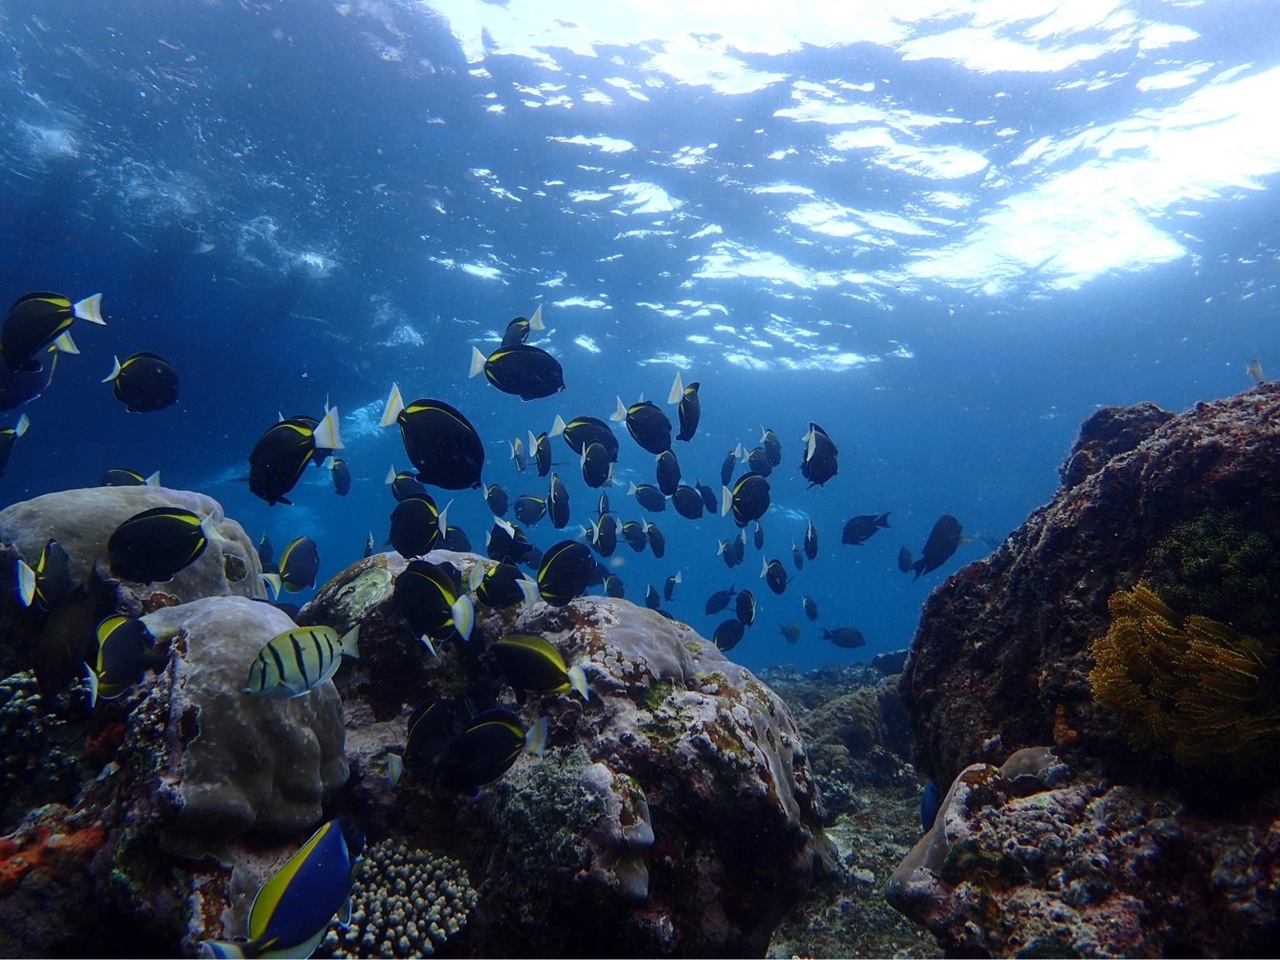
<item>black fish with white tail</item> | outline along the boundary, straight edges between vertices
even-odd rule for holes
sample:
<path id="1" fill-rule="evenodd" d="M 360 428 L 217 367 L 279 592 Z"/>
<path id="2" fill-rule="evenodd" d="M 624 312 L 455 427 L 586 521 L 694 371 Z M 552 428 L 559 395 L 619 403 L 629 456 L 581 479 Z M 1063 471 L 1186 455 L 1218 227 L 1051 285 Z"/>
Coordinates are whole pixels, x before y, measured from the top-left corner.
<path id="1" fill-rule="evenodd" d="M 809 486 L 821 486 L 837 474 L 837 460 L 838 450 L 825 431 L 815 423 L 810 422 L 808 432 L 804 435 L 805 451 L 801 465 L 802 476 L 810 482 Z"/>
<path id="2" fill-rule="evenodd" d="M 627 407 L 618 397 L 616 410 L 611 419 L 616 422 L 625 422 L 627 428 L 632 437 L 640 447 L 656 456 L 671 448 L 671 423 L 665 414 L 651 401 L 641 400 Z"/>
<path id="3" fill-rule="evenodd" d="M 690 441 L 695 434 L 700 421 L 701 411 L 699 393 L 700 384 L 697 380 L 686 385 L 682 383 L 681 375 L 677 373 L 668 397 L 668 404 L 678 404 L 677 412 L 680 429 L 675 440 Z"/>
<path id="4" fill-rule="evenodd" d="M 483 444 L 473 425 L 459 410 L 444 401 L 426 398 L 415 400 L 405 405 L 398 386 L 393 385 L 379 425 L 385 427 L 394 423 L 399 426 L 404 446 L 410 460 L 417 469 L 417 479 L 426 484 L 452 490 L 480 488 L 484 456 Z"/>
<path id="5" fill-rule="evenodd" d="M 548 397 L 565 389 L 563 370 L 558 360 L 543 349 L 522 343 L 516 343 L 500 347 L 487 357 L 474 347 L 469 376 L 474 377 L 483 372 L 487 380 L 499 390 L 527 401 Z"/>
<path id="6" fill-rule="evenodd" d="M 0 329 L 0 351 L 9 370 L 18 372 L 43 349 L 55 343 L 62 352 L 75 353 L 79 352 L 70 338 L 69 329 L 75 319 L 79 319 L 99 325 L 105 324 L 101 311 L 101 294 L 95 294 L 75 302 L 60 294 L 47 292 L 33 292 L 24 295 L 14 302 Z"/>
<path id="7" fill-rule="evenodd" d="M 123 362 L 115 358 L 112 372 L 102 381 L 112 383 L 115 398 L 124 404 L 129 412 L 148 412 L 161 410 L 176 403 L 179 395 L 179 378 L 177 372 L 167 360 L 153 353 L 140 352 L 127 357 Z"/>

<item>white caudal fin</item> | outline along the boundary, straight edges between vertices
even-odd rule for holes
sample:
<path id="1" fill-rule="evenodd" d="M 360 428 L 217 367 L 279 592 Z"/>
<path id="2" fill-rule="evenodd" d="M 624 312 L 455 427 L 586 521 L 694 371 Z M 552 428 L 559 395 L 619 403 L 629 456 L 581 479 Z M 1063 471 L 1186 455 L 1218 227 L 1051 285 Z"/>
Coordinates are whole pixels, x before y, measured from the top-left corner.
<path id="1" fill-rule="evenodd" d="M 386 762 L 387 779 L 391 787 L 395 787 L 403 773 L 404 767 L 402 757 L 398 754 L 388 754 Z"/>
<path id="2" fill-rule="evenodd" d="M 625 420 L 627 415 L 627 409 L 620 397 L 617 397 L 617 405 L 615 413 L 611 415 L 610 419 L 615 422 L 621 422 Z"/>
<path id="3" fill-rule="evenodd" d="M 282 581 L 279 573 L 266 573 L 260 575 L 263 581 L 271 588 L 272 600 L 278 599 L 282 586 Z"/>
<path id="4" fill-rule="evenodd" d="M 353 628 L 341 637 L 340 641 L 341 651 L 343 655 L 356 659 L 359 658 L 358 638 L 360 629 L 360 625 L 356 624 Z"/>
<path id="5" fill-rule="evenodd" d="M 541 756 L 545 749 L 548 731 L 548 722 L 546 717 L 542 717 L 526 731 L 524 752 L 537 756 Z"/>
<path id="6" fill-rule="evenodd" d="M 316 448 L 321 449 L 342 449 L 343 445 L 339 430 L 339 414 L 337 406 L 328 409 L 324 417 L 313 432 L 313 441 Z"/>
<path id="7" fill-rule="evenodd" d="M 473 378 L 483 372 L 487 359 L 483 353 L 477 348 L 473 346 L 471 362 L 468 377 Z"/>
<path id="8" fill-rule="evenodd" d="M 540 303 L 534 310 L 532 315 L 529 319 L 529 328 L 534 331 L 541 331 L 545 329 L 545 325 L 542 316 L 542 306 Z"/>
<path id="9" fill-rule="evenodd" d="M 35 571 L 20 557 L 17 562 L 17 576 L 19 595 L 23 605 L 29 607 L 33 601 L 35 595 L 36 579 Z"/>
<path id="10" fill-rule="evenodd" d="M 106 321 L 102 318 L 101 309 L 101 293 L 83 299 L 74 304 L 73 311 L 75 317 L 100 325 L 105 325 Z"/>
<path id="11" fill-rule="evenodd" d="M 678 404 L 683 397 L 684 389 L 680 372 L 677 371 L 674 381 L 668 396 L 667 404 Z"/>
<path id="12" fill-rule="evenodd" d="M 541 598 L 536 582 L 530 579 L 526 576 L 523 576 L 517 580 L 517 585 L 523 594 L 525 609 L 527 610 L 539 602 Z"/>
<path id="13" fill-rule="evenodd" d="M 121 367 L 118 356 L 113 356 L 113 368 L 111 372 L 107 377 L 103 378 L 100 382 L 105 383 L 113 381 L 120 375 Z"/>
<path id="14" fill-rule="evenodd" d="M 561 415 L 557 414 L 552 428 L 549 433 L 549 436 L 553 437 L 562 435 L 566 427 L 566 424 Z"/>
<path id="15" fill-rule="evenodd" d="M 580 666 L 575 665 L 568 668 L 567 675 L 571 689 L 579 693 L 585 701 L 589 699 L 588 694 L 585 674 Z"/>
<path id="16" fill-rule="evenodd" d="M 419 638 L 433 659 L 437 660 L 441 659 L 429 635 L 423 633 Z"/>
<path id="17" fill-rule="evenodd" d="M 451 606 L 451 617 L 456 631 L 464 641 L 469 640 L 474 623 L 474 607 L 469 595 L 464 595 L 456 599 Z"/>
<path id="18" fill-rule="evenodd" d="M 386 427 L 396 422 L 397 418 L 404 408 L 401 392 L 397 384 L 393 383 L 384 411 L 379 423 L 379 427 Z"/>

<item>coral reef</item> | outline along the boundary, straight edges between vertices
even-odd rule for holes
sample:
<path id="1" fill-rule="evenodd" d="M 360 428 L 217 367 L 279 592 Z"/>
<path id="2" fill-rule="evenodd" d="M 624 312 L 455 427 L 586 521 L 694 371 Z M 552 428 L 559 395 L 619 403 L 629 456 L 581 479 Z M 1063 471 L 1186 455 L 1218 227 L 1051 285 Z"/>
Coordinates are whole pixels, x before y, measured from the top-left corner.
<path id="1" fill-rule="evenodd" d="M 12 801 L 16 831 L 0 844 L 0 915 L 6 919 L 3 945 L 23 954 L 89 953 L 105 921 L 141 953 L 192 953 L 197 942 L 241 931 L 254 894 L 323 816 L 351 816 L 382 842 L 371 847 L 357 894 L 356 924 L 328 938 L 330 954 L 420 955 L 435 952 L 661 956 L 763 954 L 776 924 L 818 878 L 838 869 L 800 733 L 784 701 L 690 628 L 623 601 L 581 597 L 560 608 L 541 604 L 481 611 L 469 642 L 446 642 L 434 656 L 414 635 L 392 601 L 401 558 L 384 553 L 362 560 L 324 586 L 299 617 L 344 631 L 360 622 L 362 656 L 304 697 L 275 701 L 243 693 L 250 665 L 265 642 L 292 624 L 281 611 L 237 593 L 256 594 L 256 556 L 237 527 L 200 494 L 115 488 L 122 520 L 158 497 L 216 515 L 234 548 L 213 567 L 139 596 L 129 583 L 112 587 L 111 604 L 142 618 L 169 658 L 114 700 L 100 700 L 91 716 L 56 720 L 22 675 L 0 684 L 0 733 L 8 738 L 12 777 L 23 777 L 40 749 L 50 779 Z M 478 708 L 501 707 L 518 713 L 526 727 L 545 720 L 548 744 L 544 756 L 522 756 L 499 778 L 465 794 L 406 776 L 393 791 L 386 777 L 388 751 L 404 743 L 406 715 L 423 698 L 464 696 Z M 83 577 L 118 519 L 106 517 L 73 531 L 74 518 L 100 502 L 92 490 L 8 508 L 0 518 L 10 561 L 52 535 L 62 539 Z M 496 682 L 484 651 L 507 632 L 539 633 L 588 676 L 589 691 L 536 696 Z M 0 619 L 39 622 L 8 595 Z M 477 556 L 436 551 L 465 575 Z M 21 661 L 30 637 L 12 634 L 6 652 Z M 24 805 L 53 797 L 63 801 L 36 818 Z M 75 696 L 58 698 L 60 711 L 79 710 Z"/>
<path id="2" fill-rule="evenodd" d="M 68 720 L 47 710 L 33 675 L 27 670 L 0 680 L 0 825 L 0 829 L 13 825 L 27 809 L 45 804 L 71 802 L 81 786 L 80 758 L 72 745 L 76 731 Z"/>
<path id="3" fill-rule="evenodd" d="M 350 923 L 344 930 L 332 926 L 314 955 L 318 957 L 369 957 L 402 958 L 432 956 L 462 932 L 476 904 L 477 895 L 463 866 L 457 861 L 424 849 L 405 848 L 401 841 L 389 838 L 366 847 L 352 891 Z"/>
<path id="4" fill-rule="evenodd" d="M 934 828 L 902 862 L 886 888 L 892 905 L 931 931 L 950 956 L 1130 956 L 1223 955 L 1268 955 L 1275 953 L 1280 897 L 1270 879 L 1280 851 L 1280 840 L 1271 824 L 1279 811 L 1272 804 L 1256 826 L 1232 825 L 1178 806 L 1160 792 L 1075 778 L 1042 750 L 1020 750 L 1001 769 L 978 763 L 963 771 L 947 794 Z M 1011 764 L 1023 766 L 1016 777 Z"/>
<path id="5" fill-rule="evenodd" d="M 1236 397 L 1198 406 L 1178 416 L 1156 416 L 1150 407 L 1100 411 L 1086 422 L 1068 465 L 1084 450 L 1093 450 L 1095 469 L 1069 486 L 1065 484 L 991 555 L 958 571 L 928 596 L 903 675 L 902 694 L 917 734 L 916 765 L 940 782 L 950 782 L 970 761 L 996 760 L 1019 747 L 1080 737 L 1093 753 L 1126 770 L 1142 767 L 1147 775 L 1160 775 L 1160 763 L 1134 753 L 1110 710 L 1099 716 L 1087 677 L 1093 664 L 1089 644 L 1110 626 L 1107 600 L 1116 592 L 1154 574 L 1158 548 L 1178 525 L 1199 519 L 1209 510 L 1236 513 L 1275 550 L 1280 541 L 1280 501 L 1266 492 L 1274 488 L 1275 456 L 1280 446 L 1280 385 L 1264 384 Z M 1099 421 L 1105 421 L 1108 446 L 1096 440 Z M 1271 597 L 1271 618 L 1280 612 L 1280 598 Z M 1205 610 L 1187 609 L 1187 613 L 1214 616 Z M 1111 459 L 1098 459 L 1105 448 Z"/>
<path id="6" fill-rule="evenodd" d="M 939 956 L 941 952 L 926 931 L 914 926 L 886 902 L 882 891 L 892 872 L 920 835 L 919 812 L 923 782 L 909 762 L 909 727 L 897 694 L 897 676 L 883 678 L 882 669 L 900 664 L 902 655 L 802 673 L 789 666 L 768 667 L 760 675 L 792 707 L 806 744 L 814 779 L 821 789 L 827 836 L 838 846 L 838 869 L 818 880 L 807 897 L 788 914 L 775 930 L 768 953 L 769 957 L 899 956 Z M 859 735 L 851 740 L 839 718 L 845 715 L 868 716 L 863 710 L 848 711 L 839 704 L 879 705 L 871 723 L 851 726 Z M 875 742 L 860 734 L 871 729 L 885 735 Z"/>
<path id="7" fill-rule="evenodd" d="M 953 574 L 927 599 L 900 685 L 916 736 L 916 764 L 939 783 L 952 783 L 971 764 L 996 761 L 1021 748 L 1050 743 L 1071 768 L 1066 779 L 1024 796 L 989 773 L 950 795 L 940 816 L 948 843 L 899 877 L 894 904 L 931 929 L 944 949 L 955 954 L 1271 954 L 1280 946 L 1280 902 L 1273 882 L 1280 789 L 1265 767 L 1275 740 L 1275 663 L 1280 595 L 1257 589 L 1252 577 L 1273 563 L 1280 537 L 1280 500 L 1273 492 L 1280 433 L 1280 385 L 1264 383 L 1251 391 L 1173 416 L 1149 406 L 1100 412 L 1084 424 L 1056 495 L 991 555 Z M 1179 610 L 1136 583 L 1150 579 L 1164 600 L 1175 595 L 1206 605 Z M 1251 636 L 1244 622 L 1265 628 Z"/>
<path id="8" fill-rule="evenodd" d="M 259 575 L 262 571 L 255 548 L 239 523 L 225 517 L 221 504 L 202 493 L 145 486 L 106 486 L 59 491 L 14 504 L 0 511 L 0 540 L 14 547 L 32 565 L 50 537 L 57 540 L 69 555 L 72 578 L 83 582 L 96 562 L 107 563 L 106 543 L 116 528 L 129 517 L 154 507 L 171 506 L 184 508 L 202 516 L 210 515 L 218 537 L 210 540 L 204 554 L 159 589 L 185 600 L 222 595 L 261 597 L 266 596 Z"/>
<path id="9" fill-rule="evenodd" d="M 86 816 L 73 817 L 65 806 L 54 804 L 32 810 L 13 833 L 0 838 L 0 956 L 92 955 L 103 951 L 100 940 L 96 949 L 90 930 L 105 920 L 105 907 L 97 893 L 90 865 L 108 842 L 105 827 Z"/>
<path id="10" fill-rule="evenodd" d="M 10 505 L 0 511 L 0 569 L 10 575 L 19 556 L 34 567 L 48 539 L 55 538 L 68 554 L 72 580 L 84 583 L 95 565 L 104 577 L 111 577 L 107 559 L 107 541 L 118 525 L 135 514 L 157 506 L 177 506 L 210 518 L 218 537 L 211 538 L 203 554 L 168 582 L 145 585 L 110 580 L 118 610 L 134 615 L 189 600 L 215 596 L 266 597 L 256 550 L 238 522 L 225 517 L 221 505 L 211 497 L 195 492 L 148 486 L 106 487 L 64 490 Z M 6 674 L 31 667 L 42 621 L 35 610 L 22 607 L 16 591 L 0 590 L 0 672 Z"/>
<path id="11" fill-rule="evenodd" d="M 468 694 L 483 706 L 495 688 L 475 653 L 508 631 L 543 635 L 589 676 L 590 701 L 562 694 L 515 701 L 508 689 L 497 704 L 520 712 L 527 725 L 544 715 L 549 723 L 549 748 L 541 759 L 522 757 L 501 779 L 481 787 L 474 801 L 448 796 L 419 784 L 402 782 L 394 797 L 377 784 L 385 749 L 381 736 L 348 744 L 355 774 L 352 798 L 367 822 L 422 835 L 417 842 L 460 859 L 478 880 L 477 918 L 468 941 L 479 953 L 684 955 L 763 952 L 775 922 L 807 889 L 814 871 L 830 864 L 831 850 L 821 831 L 820 807 L 799 734 L 783 701 L 688 627 L 624 601 L 582 597 L 559 609 L 542 604 L 483 614 L 466 650 L 446 646 L 438 662 L 415 640 L 392 605 L 390 578 L 375 571 L 397 572 L 397 559 L 370 557 L 335 577 L 301 613 L 302 620 L 320 619 L 340 630 L 355 619 L 344 610 L 348 598 L 359 598 L 363 655 L 355 670 L 336 678 L 351 714 L 377 721 L 407 714 L 406 705 L 430 696 Z M 447 559 L 466 573 L 475 556 L 435 551 L 432 561 Z M 553 919 L 573 915 L 572 925 Z"/>
<path id="12" fill-rule="evenodd" d="M 1216 621 L 1198 616 L 1182 617 L 1141 582 L 1130 591 L 1117 592 L 1108 603 L 1114 620 L 1108 632 L 1093 642 L 1094 667 L 1089 676 L 1096 700 L 1119 713 L 1130 731 L 1130 743 L 1141 752 L 1158 748 L 1186 767 L 1225 771 L 1239 778 L 1274 783 L 1280 773 L 1270 761 L 1280 743 L 1280 688 L 1276 682 L 1278 650 Z"/>
<path id="13" fill-rule="evenodd" d="M 243 690 L 249 667 L 265 642 L 294 624 L 282 611 L 242 598 L 214 597 L 156 611 L 143 619 L 154 634 L 178 634 L 169 675 L 145 686 L 145 694 L 134 709 L 134 719 L 156 717 L 159 729 L 136 724 L 120 750 L 124 758 L 142 750 L 155 773 L 146 779 L 153 806 L 166 808 L 163 841 L 173 851 L 198 854 L 252 828 L 288 837 L 320 821 L 324 796 L 347 781 L 341 701 L 331 684 L 323 684 L 304 697 L 280 700 L 249 696 Z"/>

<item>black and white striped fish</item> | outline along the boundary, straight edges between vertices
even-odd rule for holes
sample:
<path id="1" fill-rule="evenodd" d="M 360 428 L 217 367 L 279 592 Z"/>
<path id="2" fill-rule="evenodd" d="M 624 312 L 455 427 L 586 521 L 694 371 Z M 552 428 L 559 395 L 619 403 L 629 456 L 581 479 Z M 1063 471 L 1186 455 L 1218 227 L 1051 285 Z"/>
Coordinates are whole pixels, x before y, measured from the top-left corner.
<path id="1" fill-rule="evenodd" d="M 274 699 L 284 699 L 302 696 L 332 678 L 343 655 L 358 658 L 357 640 L 359 629 L 359 624 L 340 638 L 333 628 L 325 626 L 296 627 L 279 634 L 265 644 L 251 667 L 244 693 Z"/>

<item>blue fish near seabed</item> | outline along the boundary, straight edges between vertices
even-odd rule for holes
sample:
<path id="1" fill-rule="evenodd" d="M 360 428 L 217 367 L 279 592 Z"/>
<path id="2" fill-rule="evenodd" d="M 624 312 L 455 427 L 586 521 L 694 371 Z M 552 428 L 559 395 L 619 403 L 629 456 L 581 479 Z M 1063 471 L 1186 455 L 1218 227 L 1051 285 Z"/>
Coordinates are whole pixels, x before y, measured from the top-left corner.
<path id="1" fill-rule="evenodd" d="M 309 958 L 323 938 L 331 922 L 347 903 L 365 841 L 363 833 L 347 817 L 326 822 L 259 890 L 250 909 L 247 940 L 224 941 L 212 940 L 200 942 L 201 956 L 216 958 Z"/>

